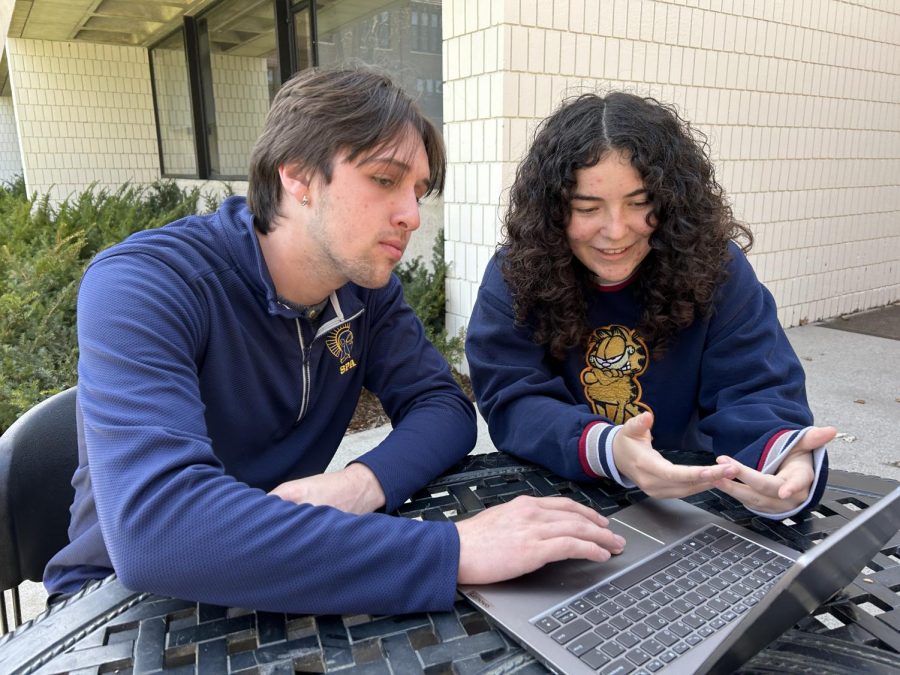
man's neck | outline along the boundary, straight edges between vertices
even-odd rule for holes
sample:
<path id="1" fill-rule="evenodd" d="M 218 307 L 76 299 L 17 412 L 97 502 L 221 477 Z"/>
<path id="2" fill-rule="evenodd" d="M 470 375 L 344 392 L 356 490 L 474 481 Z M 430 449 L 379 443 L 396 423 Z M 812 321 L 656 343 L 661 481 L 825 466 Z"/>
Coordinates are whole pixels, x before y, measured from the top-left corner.
<path id="1" fill-rule="evenodd" d="M 262 254 L 275 288 L 277 295 L 293 304 L 307 306 L 314 306 L 324 302 L 341 284 L 334 277 L 333 271 L 323 270 L 322 265 L 309 254 L 310 246 L 304 241 L 297 228 L 285 223 L 275 222 L 267 234 L 256 232 Z"/>

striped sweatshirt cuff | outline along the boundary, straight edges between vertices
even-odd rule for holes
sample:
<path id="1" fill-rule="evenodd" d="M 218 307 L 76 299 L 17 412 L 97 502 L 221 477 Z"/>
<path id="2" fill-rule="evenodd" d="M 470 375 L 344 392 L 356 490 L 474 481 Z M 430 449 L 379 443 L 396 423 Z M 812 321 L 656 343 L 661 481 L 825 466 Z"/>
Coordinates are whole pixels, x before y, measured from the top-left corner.
<path id="1" fill-rule="evenodd" d="M 579 459 L 583 470 L 590 478 L 607 478 L 626 488 L 634 488 L 636 484 L 620 474 L 613 459 L 613 441 L 617 433 L 622 429 L 622 425 L 613 425 L 599 421 L 595 421 L 587 425 L 582 433 L 579 443 Z"/>
<path id="2" fill-rule="evenodd" d="M 797 430 L 782 430 L 773 435 L 762 452 L 757 468 L 761 473 L 770 474 L 775 474 L 786 458 L 791 449 L 799 442 L 812 426 Z M 826 449 L 822 446 L 812 451 L 813 466 L 815 475 L 809 490 L 807 499 L 799 506 L 792 510 L 777 514 L 757 511 L 751 508 L 745 507 L 750 511 L 765 518 L 778 520 L 790 517 L 805 509 L 810 503 L 814 495 L 821 476 L 821 470 L 824 462 Z"/>

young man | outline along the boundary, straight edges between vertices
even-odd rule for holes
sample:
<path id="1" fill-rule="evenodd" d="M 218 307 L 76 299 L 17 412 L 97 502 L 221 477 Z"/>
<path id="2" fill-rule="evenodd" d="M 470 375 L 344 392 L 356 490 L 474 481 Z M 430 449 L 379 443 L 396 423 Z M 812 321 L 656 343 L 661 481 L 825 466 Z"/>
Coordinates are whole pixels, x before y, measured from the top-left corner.
<path id="1" fill-rule="evenodd" d="M 457 524 L 414 521 L 383 515 L 466 454 L 475 442 L 474 412 L 403 298 L 398 280 L 391 274 L 419 221 L 418 200 L 443 188 L 444 154 L 439 134 L 405 95 L 386 78 L 367 70 L 307 71 L 285 85 L 277 95 L 251 159 L 248 199 L 230 198 L 213 215 L 186 218 L 157 230 L 139 233 L 98 256 L 84 275 L 78 302 L 79 347 L 78 415 L 80 466 L 76 472 L 69 545 L 49 561 L 44 582 L 51 593 L 72 593 L 89 580 L 115 572 L 128 588 L 218 604 L 299 613 L 393 613 L 451 608 L 457 581 L 474 583 L 511 577 L 564 557 L 605 560 L 624 543 L 605 528 L 606 519 L 567 499 L 519 499 Z M 379 396 L 395 428 L 382 443 L 339 472 L 322 474 L 342 438 L 363 385 Z"/>

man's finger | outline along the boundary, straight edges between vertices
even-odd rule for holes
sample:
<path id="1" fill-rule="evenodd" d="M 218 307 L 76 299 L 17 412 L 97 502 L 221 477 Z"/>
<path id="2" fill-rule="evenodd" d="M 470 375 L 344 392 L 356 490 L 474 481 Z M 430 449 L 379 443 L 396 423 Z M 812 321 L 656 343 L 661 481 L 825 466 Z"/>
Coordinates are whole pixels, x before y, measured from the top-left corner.
<path id="1" fill-rule="evenodd" d="M 522 500 L 534 502 L 531 505 L 541 510 L 546 512 L 546 516 L 553 517 L 553 511 L 560 511 L 574 513 L 586 518 L 598 525 L 605 528 L 609 523 L 608 519 L 591 508 L 566 497 L 537 497 L 521 496 L 512 501 Z"/>

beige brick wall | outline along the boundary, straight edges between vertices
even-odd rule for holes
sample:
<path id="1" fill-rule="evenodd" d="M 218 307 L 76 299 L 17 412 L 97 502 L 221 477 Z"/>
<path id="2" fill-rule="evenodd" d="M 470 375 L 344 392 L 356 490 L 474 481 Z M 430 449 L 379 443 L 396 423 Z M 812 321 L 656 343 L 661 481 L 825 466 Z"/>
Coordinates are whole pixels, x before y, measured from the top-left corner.
<path id="1" fill-rule="evenodd" d="M 13 102 L 10 96 L 0 97 L 0 181 L 8 181 L 18 174 L 22 174 L 22 166 Z"/>
<path id="2" fill-rule="evenodd" d="M 56 42 L 8 38 L 7 55 L 22 152 L 22 164 L 29 192 L 49 193 L 54 201 L 60 200 L 94 182 L 101 186 L 117 186 L 127 181 L 138 183 L 153 182 L 158 176 L 158 155 L 154 123 L 147 53 L 145 49 L 73 42 Z"/>
<path id="3" fill-rule="evenodd" d="M 887 304 L 900 298 L 900 6 L 892 0 L 846 3 L 833 0 L 697 0 L 691 1 L 619 0 L 511 0 L 487 3 L 470 0 L 444 0 L 444 111 L 450 163 L 445 215 L 448 258 L 456 262 L 448 287 L 448 320 L 453 330 L 465 326 L 483 269 L 497 242 L 506 189 L 537 122 L 552 111 L 564 95 L 590 89 L 624 89 L 676 104 L 686 118 L 707 133 L 721 183 L 729 191 L 737 217 L 750 224 L 758 238 L 751 261 L 779 304 L 782 323 L 787 326 Z"/>

